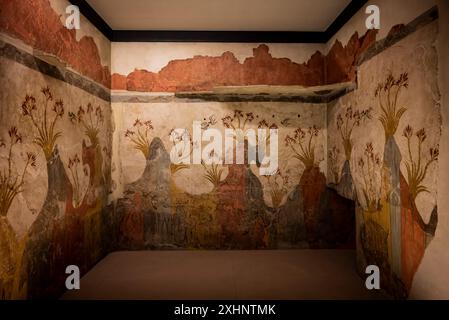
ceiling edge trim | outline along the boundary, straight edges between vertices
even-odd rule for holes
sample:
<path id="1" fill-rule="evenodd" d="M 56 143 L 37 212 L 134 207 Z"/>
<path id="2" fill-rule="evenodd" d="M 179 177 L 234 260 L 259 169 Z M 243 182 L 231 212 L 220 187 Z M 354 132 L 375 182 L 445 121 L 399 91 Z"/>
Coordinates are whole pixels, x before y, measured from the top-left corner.
<path id="1" fill-rule="evenodd" d="M 352 16 L 366 4 L 369 0 L 352 0 L 324 32 L 289 31 L 179 31 L 157 30 L 113 30 L 93 8 L 84 0 L 69 0 L 71 4 L 78 6 L 82 14 L 107 38 L 113 42 L 208 42 L 263 43 L 326 43 L 350 20 Z"/>

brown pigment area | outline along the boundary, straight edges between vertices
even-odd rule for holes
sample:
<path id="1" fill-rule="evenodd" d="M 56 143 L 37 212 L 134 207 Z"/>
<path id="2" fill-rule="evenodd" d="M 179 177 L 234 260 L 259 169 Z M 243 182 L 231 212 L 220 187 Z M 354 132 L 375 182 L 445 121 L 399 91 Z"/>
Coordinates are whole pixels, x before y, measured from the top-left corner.
<path id="1" fill-rule="evenodd" d="M 37 1 L 29 0 L 0 0 L 0 31 L 19 39 L 36 49 L 54 55 L 69 65 L 75 70 L 81 74 L 103 85 L 108 88 L 110 88 L 111 79 L 109 67 L 102 65 L 99 50 L 92 37 L 84 36 L 78 41 L 76 38 L 76 30 L 70 30 L 65 27 L 61 21 L 59 16 L 52 8 L 48 0 L 41 0 Z"/>

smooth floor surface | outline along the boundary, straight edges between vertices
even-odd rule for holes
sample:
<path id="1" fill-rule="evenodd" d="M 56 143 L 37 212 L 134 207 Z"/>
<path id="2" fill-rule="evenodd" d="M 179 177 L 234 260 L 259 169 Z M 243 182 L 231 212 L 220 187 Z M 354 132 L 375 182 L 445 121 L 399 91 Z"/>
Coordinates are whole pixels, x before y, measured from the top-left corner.
<path id="1" fill-rule="evenodd" d="M 81 289 L 67 292 L 62 298 L 67 299 L 160 299 L 175 300 L 204 299 L 262 299 L 285 300 L 308 299 L 383 299 L 381 293 L 367 290 L 364 285 L 365 281 L 356 273 L 355 262 L 355 252 L 351 250 L 274 250 L 272 251 L 147 251 L 117 252 L 110 254 L 101 261 L 81 279 Z"/>

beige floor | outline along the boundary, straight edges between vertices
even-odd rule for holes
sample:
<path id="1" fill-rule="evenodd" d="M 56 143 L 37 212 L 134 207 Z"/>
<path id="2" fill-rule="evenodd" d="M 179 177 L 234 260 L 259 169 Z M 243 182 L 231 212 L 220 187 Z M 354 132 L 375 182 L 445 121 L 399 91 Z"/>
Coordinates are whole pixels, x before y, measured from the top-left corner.
<path id="1" fill-rule="evenodd" d="M 355 273 L 355 252 L 350 250 L 278 250 L 276 251 L 154 251 L 116 252 L 109 255 L 99 263 L 81 279 L 81 290 L 67 292 L 62 298 L 67 299 L 217 299 L 372 299 L 383 299 L 380 293 L 365 289 L 363 280 Z"/>

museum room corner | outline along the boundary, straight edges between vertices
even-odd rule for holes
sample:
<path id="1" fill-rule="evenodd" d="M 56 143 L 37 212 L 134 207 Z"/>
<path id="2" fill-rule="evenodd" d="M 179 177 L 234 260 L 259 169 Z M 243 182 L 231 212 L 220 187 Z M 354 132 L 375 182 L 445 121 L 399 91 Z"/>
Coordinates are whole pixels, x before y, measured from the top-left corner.
<path id="1" fill-rule="evenodd" d="M 304 300 L 449 300 L 449 59 L 449 2 L 445 0 L 244 0 L 147 0 L 86 0 L 0 0 L 0 300 L 178 300 L 170 315 L 209 317 L 220 310 L 180 302 L 195 300 L 281 301 Z M 238 309 L 240 315 L 270 314 L 283 305 L 252 307 L 243 303 Z"/>

